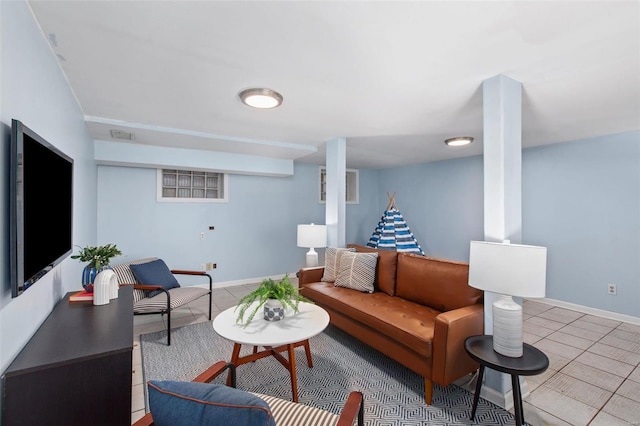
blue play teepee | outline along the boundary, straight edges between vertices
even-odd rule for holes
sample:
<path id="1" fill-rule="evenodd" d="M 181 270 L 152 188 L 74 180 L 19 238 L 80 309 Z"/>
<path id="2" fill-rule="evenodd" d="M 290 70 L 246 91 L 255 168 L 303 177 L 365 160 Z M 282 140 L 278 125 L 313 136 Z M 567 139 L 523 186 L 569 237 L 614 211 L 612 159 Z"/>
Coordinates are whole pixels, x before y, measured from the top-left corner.
<path id="1" fill-rule="evenodd" d="M 392 196 L 388 192 L 389 202 L 371 237 L 366 245 L 373 248 L 388 250 L 395 250 L 399 252 L 406 252 L 415 253 L 423 255 L 425 254 L 421 247 L 410 230 L 400 211 L 397 208 L 395 204 L 395 192 Z"/>

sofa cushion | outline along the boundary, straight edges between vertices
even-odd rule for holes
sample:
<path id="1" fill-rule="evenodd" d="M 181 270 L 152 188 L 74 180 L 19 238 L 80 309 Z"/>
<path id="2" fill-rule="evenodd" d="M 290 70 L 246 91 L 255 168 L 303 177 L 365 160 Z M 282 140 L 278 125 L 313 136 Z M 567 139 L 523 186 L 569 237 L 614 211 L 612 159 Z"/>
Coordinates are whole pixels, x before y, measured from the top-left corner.
<path id="1" fill-rule="evenodd" d="M 327 247 L 325 253 L 325 266 L 322 278 L 321 280 L 325 282 L 335 282 L 340 262 L 340 257 L 344 251 L 355 251 L 355 249 L 343 248 Z"/>
<path id="2" fill-rule="evenodd" d="M 354 249 L 358 252 L 374 252 L 378 253 L 378 260 L 376 268 L 376 278 L 375 285 L 376 289 L 385 293 L 391 296 L 395 296 L 396 286 L 396 279 L 397 257 L 398 253 L 394 250 L 382 250 L 354 244 L 350 244 L 346 246 Z"/>
<path id="3" fill-rule="evenodd" d="M 341 255 L 338 271 L 335 282 L 335 286 L 348 288 L 360 291 L 371 293 L 374 291 L 374 283 L 378 253 L 357 253 L 344 250 Z"/>
<path id="4" fill-rule="evenodd" d="M 483 292 L 468 285 L 468 264 L 466 263 L 431 258 L 420 255 L 405 253 L 400 253 L 398 257 L 396 295 L 410 301 L 428 306 L 443 312 L 482 302 Z"/>
<path id="5" fill-rule="evenodd" d="M 332 309 L 370 328 L 376 334 L 382 334 L 427 358 L 431 358 L 435 323 L 435 319 L 440 312 L 427 306 L 423 306 L 397 297 L 393 297 L 381 292 L 375 292 L 371 294 L 365 294 L 346 288 L 336 287 L 329 283 L 318 282 L 305 284 L 301 293 L 326 309 Z"/>
<path id="6" fill-rule="evenodd" d="M 185 426 L 189 425 L 240 424 L 245 425 L 276 426 L 268 404 L 256 395 L 237 389 L 220 384 L 214 384 L 194 382 L 166 381 L 150 381 L 148 385 L 150 410 L 155 424 L 160 425 Z"/>
<path id="7" fill-rule="evenodd" d="M 134 264 L 130 265 L 132 272 L 139 284 L 162 286 L 165 290 L 180 287 L 179 283 L 166 264 L 162 259 L 158 259 L 151 262 L 140 264 Z M 150 291 L 148 297 L 152 297 L 162 292 L 159 290 Z"/>

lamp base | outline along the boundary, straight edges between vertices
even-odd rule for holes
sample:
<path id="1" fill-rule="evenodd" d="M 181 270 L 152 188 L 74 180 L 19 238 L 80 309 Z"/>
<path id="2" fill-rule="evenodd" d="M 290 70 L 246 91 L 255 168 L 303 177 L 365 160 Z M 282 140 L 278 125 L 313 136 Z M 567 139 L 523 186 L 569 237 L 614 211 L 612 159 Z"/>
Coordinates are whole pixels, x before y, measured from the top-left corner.
<path id="1" fill-rule="evenodd" d="M 521 357 L 523 353 L 523 332 L 522 307 L 513 300 L 511 296 L 502 295 L 499 299 L 494 302 L 492 307 L 493 317 L 493 345 L 494 351 L 508 357 Z"/>
<path id="2" fill-rule="evenodd" d="M 318 253 L 313 249 L 315 248 L 310 248 L 308 252 L 306 254 L 306 266 L 309 267 L 314 267 L 318 266 Z"/>

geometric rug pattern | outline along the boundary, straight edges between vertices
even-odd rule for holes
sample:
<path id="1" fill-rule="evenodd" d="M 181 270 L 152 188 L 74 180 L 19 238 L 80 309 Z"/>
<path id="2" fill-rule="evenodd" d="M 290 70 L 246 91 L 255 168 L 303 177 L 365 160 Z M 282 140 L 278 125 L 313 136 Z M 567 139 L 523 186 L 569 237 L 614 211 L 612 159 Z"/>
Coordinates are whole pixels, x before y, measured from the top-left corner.
<path id="1" fill-rule="evenodd" d="M 299 402 L 327 410 L 338 414 L 345 402 L 349 392 L 356 389 L 364 393 L 365 425 L 503 425 L 515 423 L 513 415 L 481 397 L 474 422 L 469 420 L 473 397 L 471 393 L 454 384 L 446 387 L 435 386 L 432 406 L 424 404 L 423 379 L 410 370 L 338 329 L 330 325 L 323 333 L 310 339 L 313 368 L 308 368 L 303 348 L 296 348 Z M 189 381 L 218 360 L 230 360 L 233 344 L 215 333 L 211 321 L 187 326 L 172 330 L 172 346 L 166 346 L 166 331 L 145 334 L 140 337 L 144 380 L 180 380 Z M 237 388 L 291 400 L 291 387 L 289 372 L 271 356 L 237 367 Z M 251 353 L 252 347 L 243 345 L 241 354 Z M 224 383 L 226 376 L 217 378 L 217 382 Z"/>

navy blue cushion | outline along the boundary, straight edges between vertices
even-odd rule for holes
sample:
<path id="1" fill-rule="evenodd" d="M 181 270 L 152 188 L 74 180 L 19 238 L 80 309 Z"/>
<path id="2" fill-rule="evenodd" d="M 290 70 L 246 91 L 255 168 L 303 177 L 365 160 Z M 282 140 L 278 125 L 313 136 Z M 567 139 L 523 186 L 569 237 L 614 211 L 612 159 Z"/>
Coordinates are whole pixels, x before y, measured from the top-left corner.
<path id="1" fill-rule="evenodd" d="M 148 392 L 150 409 L 155 425 L 160 426 L 169 425 L 173 426 L 210 425 L 275 426 L 275 422 L 271 413 L 269 405 L 262 399 L 250 393 L 220 384 L 215 384 L 192 382 L 166 381 L 149 381 L 148 386 Z"/>
<path id="2" fill-rule="evenodd" d="M 139 284 L 155 285 L 159 285 L 168 290 L 172 288 L 180 287 L 180 285 L 168 267 L 162 259 L 158 259 L 147 263 L 129 265 L 135 277 Z M 154 290 L 149 293 L 149 297 L 152 297 L 162 292 L 159 290 Z"/>

